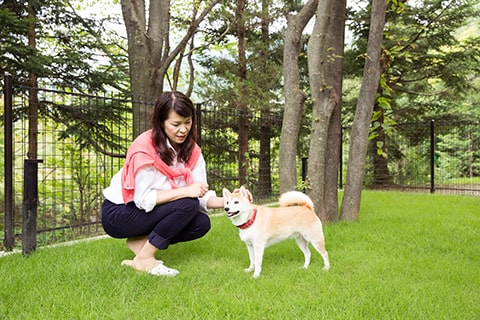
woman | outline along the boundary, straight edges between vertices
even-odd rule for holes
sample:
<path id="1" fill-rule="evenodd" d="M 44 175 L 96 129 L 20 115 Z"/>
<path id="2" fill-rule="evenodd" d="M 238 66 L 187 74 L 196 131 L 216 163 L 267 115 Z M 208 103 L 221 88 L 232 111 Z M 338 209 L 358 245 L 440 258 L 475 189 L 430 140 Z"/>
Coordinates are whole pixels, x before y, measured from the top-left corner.
<path id="1" fill-rule="evenodd" d="M 195 110 L 192 101 L 182 93 L 175 91 L 163 93 L 157 100 L 151 116 L 152 128 L 136 138 L 128 150 L 124 166 L 112 179 L 109 187 L 104 190 L 105 199 L 102 209 L 102 225 L 107 234 L 116 238 L 127 238 L 127 245 L 135 255 L 134 260 L 124 260 L 121 265 L 128 265 L 138 270 L 148 272 L 155 275 L 175 276 L 179 271 L 166 267 L 162 261 L 155 260 L 155 253 L 159 250 L 165 250 L 171 244 L 197 239 L 205 235 L 210 229 L 210 221 L 206 213 L 209 208 L 223 208 L 223 198 L 217 197 L 214 191 L 209 191 L 206 176 L 205 162 L 200 149 L 196 143 Z"/>

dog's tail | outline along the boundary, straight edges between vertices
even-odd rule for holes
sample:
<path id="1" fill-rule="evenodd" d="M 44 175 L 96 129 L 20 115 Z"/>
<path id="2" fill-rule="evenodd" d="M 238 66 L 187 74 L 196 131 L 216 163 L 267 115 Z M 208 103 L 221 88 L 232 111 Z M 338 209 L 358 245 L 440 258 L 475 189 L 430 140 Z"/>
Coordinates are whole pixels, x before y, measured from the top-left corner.
<path id="1" fill-rule="evenodd" d="M 298 191 L 288 191 L 290 192 L 283 193 L 279 199 L 279 203 L 280 207 L 285 207 L 298 205 L 303 206 L 305 206 L 313 211 L 314 210 L 314 206 L 313 202 L 310 197 L 303 193 Z"/>

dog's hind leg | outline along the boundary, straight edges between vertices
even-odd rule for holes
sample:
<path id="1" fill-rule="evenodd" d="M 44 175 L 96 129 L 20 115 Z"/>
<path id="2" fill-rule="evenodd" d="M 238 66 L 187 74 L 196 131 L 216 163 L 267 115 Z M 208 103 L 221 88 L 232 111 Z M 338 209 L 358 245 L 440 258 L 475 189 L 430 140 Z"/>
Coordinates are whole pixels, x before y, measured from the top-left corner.
<path id="1" fill-rule="evenodd" d="M 308 246 L 308 242 L 302 235 L 298 234 L 295 238 L 297 244 L 303 253 L 305 258 L 305 260 L 303 268 L 307 269 L 310 263 L 311 255 L 311 253 Z"/>
<path id="2" fill-rule="evenodd" d="M 313 246 L 316 250 L 322 256 L 324 263 L 324 269 L 327 270 L 330 268 L 330 265 L 328 253 L 325 248 L 325 242 L 323 238 L 323 237 L 317 241 L 311 242 Z"/>

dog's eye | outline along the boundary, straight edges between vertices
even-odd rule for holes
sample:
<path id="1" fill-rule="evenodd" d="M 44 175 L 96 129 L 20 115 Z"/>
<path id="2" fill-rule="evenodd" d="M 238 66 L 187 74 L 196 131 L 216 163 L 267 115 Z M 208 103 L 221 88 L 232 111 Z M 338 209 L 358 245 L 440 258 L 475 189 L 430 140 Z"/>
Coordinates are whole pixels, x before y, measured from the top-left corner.
<path id="1" fill-rule="evenodd" d="M 238 204 L 239 203 L 238 199 L 237 201 L 234 201 L 234 204 Z"/>

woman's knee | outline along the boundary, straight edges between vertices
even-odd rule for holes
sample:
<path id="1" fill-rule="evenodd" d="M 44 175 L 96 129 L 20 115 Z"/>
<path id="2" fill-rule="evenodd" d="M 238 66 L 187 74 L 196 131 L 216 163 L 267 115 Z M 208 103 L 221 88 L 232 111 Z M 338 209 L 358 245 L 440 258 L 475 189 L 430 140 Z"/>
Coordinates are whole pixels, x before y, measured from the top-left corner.
<path id="1" fill-rule="evenodd" d="M 211 223 L 210 219 L 207 215 L 203 213 L 199 213 L 197 217 L 197 221 L 196 221 L 199 226 L 200 230 L 201 230 L 200 233 L 203 233 L 204 236 L 211 228 Z"/>
<path id="2" fill-rule="evenodd" d="M 199 211 L 200 207 L 199 200 L 196 198 L 185 198 L 177 200 L 176 199 L 174 206 L 174 211 L 181 212 L 183 212 L 187 214 L 196 215 Z"/>

